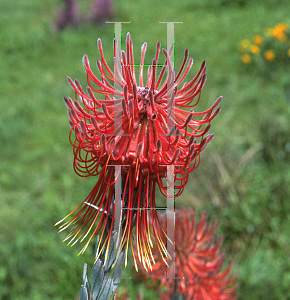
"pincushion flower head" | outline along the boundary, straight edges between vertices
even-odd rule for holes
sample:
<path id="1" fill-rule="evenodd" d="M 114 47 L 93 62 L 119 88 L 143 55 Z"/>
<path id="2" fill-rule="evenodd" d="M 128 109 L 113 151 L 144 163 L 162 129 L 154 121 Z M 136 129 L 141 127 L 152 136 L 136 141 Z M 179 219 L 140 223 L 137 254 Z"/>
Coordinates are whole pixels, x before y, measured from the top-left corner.
<path id="1" fill-rule="evenodd" d="M 126 247 L 127 254 L 129 242 L 133 251 L 132 230 L 136 225 L 137 252 L 139 261 L 151 268 L 152 254 L 152 237 L 156 240 L 158 248 L 165 262 L 168 254 L 160 235 L 163 230 L 157 226 L 158 220 L 155 208 L 155 193 L 157 185 L 164 197 L 168 195 L 168 187 L 175 187 L 175 198 L 181 194 L 188 180 L 189 173 L 198 166 L 201 153 L 212 139 L 214 134 L 206 135 L 210 128 L 210 123 L 220 110 L 219 104 L 223 97 L 218 98 L 210 108 L 203 112 L 194 112 L 192 108 L 198 103 L 201 91 L 206 79 L 206 66 L 204 61 L 195 77 L 181 86 L 193 63 L 193 59 L 188 59 L 188 52 L 186 48 L 182 66 L 175 77 L 170 59 L 173 47 L 168 50 L 162 49 L 165 59 L 159 75 L 157 75 L 157 67 L 161 46 L 157 41 L 156 54 L 148 70 L 148 80 L 144 83 L 143 77 L 144 61 L 147 43 L 144 43 L 141 49 L 141 60 L 139 78 L 136 78 L 132 42 L 129 32 L 126 38 L 126 52 L 122 50 L 117 53 L 117 41 L 114 40 L 115 74 L 109 67 L 105 59 L 101 40 L 98 38 L 98 47 L 101 58 L 97 63 L 100 79 L 95 76 L 91 69 L 87 55 L 83 56 L 83 64 L 87 74 L 87 87 L 85 92 L 78 80 L 74 81 L 68 77 L 68 81 L 75 92 L 75 100 L 64 97 L 65 102 L 68 107 L 69 123 L 71 127 L 70 138 L 74 154 L 74 170 L 81 176 L 99 176 L 96 184 L 87 198 L 72 212 L 55 225 L 70 217 L 68 221 L 60 226 L 60 231 L 73 226 L 66 239 L 72 246 L 78 241 L 82 242 L 90 234 L 89 238 L 81 252 L 83 253 L 92 239 L 102 230 L 100 242 L 104 236 L 105 242 L 109 242 L 115 219 L 114 184 L 120 177 L 122 184 L 122 235 L 120 249 Z M 172 174 L 167 173 L 167 166 L 174 166 Z M 120 166 L 119 171 L 115 173 L 115 166 Z M 107 227 L 107 234 L 103 235 Z"/>
<path id="2" fill-rule="evenodd" d="M 225 253 L 221 252 L 221 247 L 223 236 L 216 240 L 215 235 L 218 226 L 217 222 L 206 223 L 207 215 L 205 211 L 200 214 L 198 222 L 196 216 L 196 211 L 192 209 L 180 209 L 175 212 L 175 275 L 172 267 L 173 261 L 169 261 L 169 273 L 166 267 L 162 260 L 157 248 L 153 247 L 153 256 L 156 263 L 146 274 L 144 268 L 140 263 L 141 272 L 134 274 L 141 279 L 145 280 L 147 288 L 154 288 L 160 291 L 161 300 L 172 299 L 174 293 L 178 295 L 183 295 L 184 299 L 188 299 L 203 300 L 207 299 L 216 300 L 228 300 L 237 299 L 235 293 L 238 286 L 236 282 L 238 274 L 231 276 L 232 263 L 222 270 L 225 259 Z M 166 227 L 167 214 L 162 212 L 159 216 L 161 226 Z M 164 233 L 162 238 L 165 243 L 166 239 Z M 161 290 L 162 286 L 165 291 Z"/>

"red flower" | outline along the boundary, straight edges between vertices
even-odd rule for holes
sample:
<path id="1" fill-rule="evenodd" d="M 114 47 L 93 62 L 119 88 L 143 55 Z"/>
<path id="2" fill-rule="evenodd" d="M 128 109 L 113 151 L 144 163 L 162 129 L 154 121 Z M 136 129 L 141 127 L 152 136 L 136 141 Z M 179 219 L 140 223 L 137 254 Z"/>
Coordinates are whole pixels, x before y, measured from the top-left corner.
<path id="1" fill-rule="evenodd" d="M 114 165 L 121 165 L 123 199 L 122 204 L 123 214 L 122 221 L 122 246 L 128 250 L 129 240 L 133 251 L 131 233 L 136 222 L 137 250 L 139 260 L 151 267 L 151 235 L 155 237 L 160 252 L 166 257 L 168 252 L 159 237 L 160 233 L 156 211 L 155 196 L 156 184 L 163 195 L 167 196 L 167 182 L 173 187 L 173 182 L 167 176 L 167 166 L 174 165 L 174 185 L 176 198 L 182 193 L 190 172 L 198 166 L 201 152 L 213 138 L 213 134 L 206 135 L 210 128 L 210 123 L 220 110 L 219 104 L 223 97 L 218 98 L 210 109 L 200 113 L 181 109 L 194 107 L 198 103 L 201 91 L 206 79 L 206 67 L 204 61 L 197 74 L 191 81 L 187 82 L 178 91 L 178 87 L 189 71 L 193 62 L 192 57 L 187 64 L 188 50 L 186 49 L 183 63 L 176 77 L 173 76 L 172 64 L 169 60 L 173 47 L 168 52 L 162 48 L 165 59 L 159 78 L 156 73 L 161 44 L 158 41 L 155 58 L 149 67 L 147 84 L 143 84 L 143 74 L 144 60 L 147 44 L 143 43 L 139 79 L 136 80 L 132 41 L 128 32 L 126 41 L 127 53 L 123 50 L 117 53 L 116 39 L 114 42 L 114 56 L 119 59 L 121 70 L 115 61 L 116 75 L 109 68 L 104 57 L 101 40 L 97 39 L 101 60 L 96 62 L 102 79 L 97 78 L 91 70 L 87 56 L 83 56 L 83 64 L 87 73 L 87 94 L 82 88 L 78 80 L 72 81 L 68 76 L 68 82 L 75 91 L 76 100 L 64 98 L 69 110 L 71 133 L 74 132 L 75 139 L 70 138 L 74 153 L 74 170 L 82 177 L 99 175 L 97 183 L 87 198 L 72 212 L 58 223 L 75 213 L 70 220 L 59 228 L 63 230 L 73 224 L 75 224 L 67 238 L 74 244 L 79 240 L 83 241 L 92 230 L 91 236 L 81 252 L 84 252 L 89 243 L 103 228 L 102 237 L 106 226 L 110 229 L 105 241 L 109 241 L 113 229 L 115 210 L 114 199 Z M 105 99 L 97 99 L 95 92 L 101 95 Z M 198 97 L 196 103 L 191 105 L 194 97 Z M 164 79 L 165 69 L 169 75 Z M 149 229 L 149 220 L 154 234 Z M 193 119 L 203 115 L 201 120 Z M 78 95 L 83 105 L 77 101 Z M 167 94 L 171 95 L 167 102 Z M 92 228 L 97 221 L 97 227 Z M 113 87 L 114 81 L 117 87 Z"/>
<path id="2" fill-rule="evenodd" d="M 175 275 L 178 279 L 169 279 L 165 277 L 173 277 L 173 268 L 168 269 L 172 272 L 167 273 L 166 265 L 162 262 L 160 254 L 154 244 L 153 251 L 153 256 L 156 263 L 148 273 L 144 274 L 144 269 L 140 263 L 139 264 L 142 271 L 141 274 L 135 273 L 135 275 L 141 279 L 146 280 L 146 287 L 158 289 L 162 299 L 170 299 L 174 293 L 181 294 L 187 299 L 204 300 L 227 300 L 238 299 L 234 294 L 238 286 L 236 282 L 238 274 L 231 276 L 232 263 L 221 272 L 225 259 L 225 254 L 219 250 L 222 244 L 223 236 L 216 241 L 214 235 L 218 226 L 217 222 L 206 223 L 207 215 L 205 211 L 200 214 L 199 221 L 196 223 L 196 211 L 191 209 L 181 209 L 175 212 Z M 163 213 L 159 215 L 160 225 L 166 229 L 167 214 Z M 165 293 L 160 290 L 163 286 L 167 289 Z M 172 261 L 168 260 L 169 268 L 172 265 Z M 166 239 L 164 234 L 162 238 L 165 243 Z M 153 280 L 149 287 L 148 280 Z"/>

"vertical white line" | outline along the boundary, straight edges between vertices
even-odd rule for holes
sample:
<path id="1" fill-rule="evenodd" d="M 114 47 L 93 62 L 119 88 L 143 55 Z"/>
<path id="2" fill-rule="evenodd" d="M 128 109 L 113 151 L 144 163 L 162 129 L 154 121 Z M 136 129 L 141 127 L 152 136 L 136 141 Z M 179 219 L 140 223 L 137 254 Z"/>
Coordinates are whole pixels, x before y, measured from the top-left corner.
<path id="1" fill-rule="evenodd" d="M 115 168 L 115 176 L 116 180 L 115 185 L 115 225 L 114 229 L 115 229 L 118 235 L 117 234 L 116 250 L 119 246 L 120 234 L 122 215 L 122 211 L 121 209 L 122 203 L 122 182 L 121 169 L 121 165 L 116 165 Z M 119 175 L 116 179 L 116 177 L 119 173 Z"/>
<path id="2" fill-rule="evenodd" d="M 117 76 L 116 68 L 118 65 L 119 70 L 121 70 L 121 63 L 118 58 L 119 56 L 119 51 L 123 49 L 121 49 L 122 41 L 122 23 L 131 23 L 129 22 L 105 22 L 107 23 L 111 23 L 115 24 L 114 29 L 114 37 L 116 41 L 116 56 L 114 56 L 114 86 L 115 92 L 117 89 L 117 85 L 115 80 Z M 114 136 L 121 136 L 123 135 L 123 131 L 121 128 L 121 132 L 117 135 L 117 130 L 120 125 L 122 125 L 122 119 L 121 119 L 117 121 L 116 118 L 117 112 L 122 108 L 121 104 L 117 105 L 116 101 L 115 100 L 114 107 Z"/>
<path id="3" fill-rule="evenodd" d="M 167 166 L 167 226 L 167 250 L 172 260 L 167 268 L 167 278 L 175 278 L 175 235 L 174 237 L 175 229 L 175 215 L 174 180 L 174 165 L 170 165 L 172 166 Z M 170 48 L 175 46 L 174 40 L 175 36 L 174 31 L 175 27 L 175 23 L 184 23 L 182 22 L 158 22 L 167 24 L 167 49 L 169 57 L 169 60 L 167 60 L 167 99 L 167 133 L 168 135 L 174 125 L 175 119 L 174 107 L 175 105 L 174 101 L 170 101 L 172 98 L 174 93 L 174 89 L 170 90 L 174 84 L 175 74 L 175 70 L 174 47 L 171 56 L 169 52 Z M 170 73 L 170 65 L 173 73 Z M 173 244 L 170 242 L 172 240 Z"/>
<path id="4" fill-rule="evenodd" d="M 174 237 L 175 229 L 175 214 L 174 181 L 174 165 L 169 165 L 171 166 L 167 166 L 167 194 L 168 192 L 167 201 L 167 250 L 172 260 L 169 264 L 169 267 L 167 267 L 167 277 L 170 278 L 174 278 L 175 276 L 175 235 Z M 170 243 L 171 240 L 174 244 Z"/>
<path id="5" fill-rule="evenodd" d="M 116 245 L 116 250 L 119 246 L 120 237 L 119 235 L 121 227 L 122 213 L 121 209 L 122 205 L 122 182 L 121 169 L 121 165 L 115 165 L 115 196 L 114 202 L 115 208 L 115 224 L 114 229 L 118 234 Z M 120 70 L 121 68 L 120 62 L 118 58 L 118 54 L 121 49 L 122 26 L 122 23 L 131 23 L 129 22 L 105 22 L 107 23 L 111 23 L 115 24 L 114 28 L 116 44 L 117 45 L 116 50 L 116 56 L 114 56 L 114 88 L 116 92 L 116 78 L 117 74 L 116 69 L 117 63 Z M 117 132 L 118 126 L 123 122 L 121 118 L 119 122 L 115 119 L 117 112 L 120 108 L 118 108 L 116 103 L 114 103 L 114 132 L 113 136 L 116 137 L 117 135 L 116 130 Z M 123 132 L 122 129 L 119 135 L 122 135 Z M 120 175 L 117 177 L 118 173 Z"/>
<path id="6" fill-rule="evenodd" d="M 117 74 L 116 73 L 116 68 L 118 63 L 119 70 L 121 69 L 121 65 L 119 59 L 118 60 L 119 55 L 119 51 L 122 50 L 121 47 L 122 40 L 121 39 L 122 35 L 121 34 L 122 30 L 121 26 L 121 22 L 115 22 L 115 39 L 117 44 L 116 51 L 116 58 L 114 55 L 114 87 L 116 91 L 116 84 L 115 79 Z M 122 123 L 122 120 L 118 121 L 117 122 L 116 117 L 118 110 L 118 108 L 116 102 L 114 104 L 114 136 L 118 135 L 116 134 L 118 126 Z M 122 135 L 122 130 L 121 133 Z"/>

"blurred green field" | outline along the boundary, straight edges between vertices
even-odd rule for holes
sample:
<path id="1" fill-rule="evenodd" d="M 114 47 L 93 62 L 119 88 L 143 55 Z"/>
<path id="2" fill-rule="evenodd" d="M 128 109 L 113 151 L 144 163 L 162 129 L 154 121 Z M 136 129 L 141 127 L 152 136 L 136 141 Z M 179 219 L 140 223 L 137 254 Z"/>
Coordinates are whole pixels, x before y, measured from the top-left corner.
<path id="1" fill-rule="evenodd" d="M 195 0 L 177 1 L 145 1 L 124 0 L 115 2 L 114 7 L 116 14 L 113 20 L 132 22 L 123 26 L 123 33 L 130 31 L 133 42 L 136 61 L 140 60 L 140 48 L 144 41 L 148 41 L 147 62 L 151 64 L 157 40 L 166 48 L 166 25 L 157 21 L 182 21 L 175 28 L 175 49 L 177 70 L 182 61 L 185 47 L 195 62 L 188 78 L 192 78 L 204 59 L 208 65 L 207 79 L 197 111 L 201 111 L 209 107 L 220 94 L 224 96 L 221 114 L 211 123 L 215 138 L 202 154 L 200 167 L 193 172 L 183 195 L 176 199 L 176 207 L 185 206 L 197 207 L 198 211 L 207 210 L 210 220 L 216 219 L 221 223 L 217 234 L 225 236 L 224 248 L 227 252 L 228 260 L 235 260 L 234 271 L 240 271 L 238 292 L 241 300 L 257 300 L 290 299 L 290 101 L 284 82 L 290 82 L 290 61 L 279 69 L 275 79 L 270 79 L 253 71 L 249 72 L 241 62 L 237 47 L 241 40 L 260 33 L 264 28 L 273 26 L 279 22 L 290 22 L 289 1 L 199 1 Z M 63 102 L 63 96 L 73 96 L 73 92 L 66 80 L 66 76 L 79 79 L 82 85 L 86 86 L 86 75 L 81 61 L 83 54 L 87 54 L 96 73 L 97 69 L 93 62 L 98 59 L 97 38 L 101 37 L 108 64 L 113 67 L 112 42 L 114 32 L 112 23 L 101 27 L 85 24 L 77 28 L 67 28 L 61 32 L 56 32 L 53 25 L 56 20 L 61 1 L 21 0 L 0 1 L 0 147 L 0 299 L 30 300 L 37 299 L 75 299 L 81 289 L 83 264 L 87 261 L 90 271 L 93 261 L 91 248 L 83 256 L 76 256 L 81 248 L 79 244 L 71 248 L 62 243 L 66 233 L 58 234 L 54 224 L 84 200 L 96 182 L 96 178 L 79 178 L 72 169 L 73 155 L 68 139 L 69 129 L 67 110 Z M 141 281 L 133 278 L 122 280 L 120 286 L 126 285 L 133 300 L 140 288 L 146 300 L 158 299 L 156 291 L 146 291 Z M 131 277 L 131 266 L 122 272 L 124 277 Z M 86 3 L 93 1 L 80 1 L 84 12 L 88 10 Z M 158 205 L 165 205 L 165 199 L 159 197 Z"/>

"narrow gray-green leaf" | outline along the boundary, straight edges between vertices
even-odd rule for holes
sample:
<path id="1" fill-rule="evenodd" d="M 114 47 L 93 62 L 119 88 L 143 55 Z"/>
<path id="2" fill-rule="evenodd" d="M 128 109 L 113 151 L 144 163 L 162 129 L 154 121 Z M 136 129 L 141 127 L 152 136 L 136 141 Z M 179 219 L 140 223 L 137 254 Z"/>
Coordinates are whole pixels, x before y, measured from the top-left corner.
<path id="1" fill-rule="evenodd" d="M 81 287 L 80 297 L 79 300 L 89 300 L 89 295 L 87 290 L 85 286 L 83 284 Z"/>
<path id="2" fill-rule="evenodd" d="M 117 232 L 115 230 L 112 232 L 110 245 L 108 255 L 107 260 L 105 264 L 105 273 L 107 273 L 111 271 L 112 265 L 116 259 L 116 254 L 117 256 L 118 249 L 116 249 Z"/>
<path id="3" fill-rule="evenodd" d="M 103 262 L 102 261 L 98 259 L 94 265 L 93 264 L 91 279 L 91 287 L 92 299 L 95 300 L 98 295 L 101 289 L 104 278 Z"/>
<path id="4" fill-rule="evenodd" d="M 88 298 L 90 298 L 90 290 L 88 278 L 87 265 L 88 264 L 84 263 L 83 274 L 83 284 L 86 288 L 88 294 Z"/>
<path id="5" fill-rule="evenodd" d="M 105 280 L 105 282 L 103 286 L 101 291 L 96 300 L 109 300 L 114 291 L 114 286 L 113 281 L 110 277 L 109 279 Z"/>
<path id="6" fill-rule="evenodd" d="M 99 234 L 96 239 L 95 250 L 95 254 L 97 257 L 97 253 L 99 241 Z"/>
<path id="7" fill-rule="evenodd" d="M 114 284 L 117 285 L 121 282 L 120 281 L 122 273 L 122 265 L 125 257 L 124 253 L 125 254 L 123 250 L 120 255 L 115 265 L 112 273 L 111 276 L 114 280 Z"/>
<path id="8" fill-rule="evenodd" d="M 88 264 L 84 263 L 83 274 L 83 283 L 85 284 L 86 281 L 88 281 L 87 270 L 87 265 Z"/>

